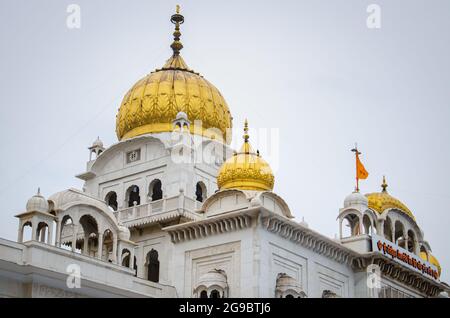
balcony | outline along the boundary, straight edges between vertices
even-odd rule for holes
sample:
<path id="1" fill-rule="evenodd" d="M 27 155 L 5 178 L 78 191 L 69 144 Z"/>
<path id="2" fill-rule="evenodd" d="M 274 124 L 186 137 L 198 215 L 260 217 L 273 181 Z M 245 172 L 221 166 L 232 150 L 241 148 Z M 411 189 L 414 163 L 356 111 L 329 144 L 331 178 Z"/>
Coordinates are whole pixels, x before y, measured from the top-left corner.
<path id="1" fill-rule="evenodd" d="M 119 210 L 113 213 L 117 220 L 126 226 L 131 225 L 130 222 L 135 220 L 144 219 L 163 214 L 174 212 L 186 213 L 196 219 L 200 217 L 198 211 L 201 209 L 202 203 L 182 195 L 171 197 L 134 206 Z"/>

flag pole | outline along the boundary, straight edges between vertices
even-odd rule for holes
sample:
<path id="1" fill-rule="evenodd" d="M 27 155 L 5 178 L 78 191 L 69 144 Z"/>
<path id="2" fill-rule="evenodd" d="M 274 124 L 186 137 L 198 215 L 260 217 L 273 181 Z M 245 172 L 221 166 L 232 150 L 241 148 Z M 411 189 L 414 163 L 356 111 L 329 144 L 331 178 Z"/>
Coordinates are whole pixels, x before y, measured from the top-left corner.
<path id="1" fill-rule="evenodd" d="M 358 169 L 357 161 L 358 159 L 358 155 L 362 153 L 358 151 L 357 147 L 357 143 L 355 143 L 355 148 L 354 148 L 350 150 L 355 153 L 355 169 L 356 183 L 356 187 L 355 191 L 358 192 L 359 192 L 359 186 Z"/>

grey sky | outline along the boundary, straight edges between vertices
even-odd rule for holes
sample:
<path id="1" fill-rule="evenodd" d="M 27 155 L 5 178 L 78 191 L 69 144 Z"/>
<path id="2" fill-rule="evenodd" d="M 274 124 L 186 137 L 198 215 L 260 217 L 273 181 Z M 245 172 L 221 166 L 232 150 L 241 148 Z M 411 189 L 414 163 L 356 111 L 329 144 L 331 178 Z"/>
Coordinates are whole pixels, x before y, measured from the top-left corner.
<path id="1" fill-rule="evenodd" d="M 222 92 L 230 107 L 238 133 L 233 139 L 238 145 L 243 121 L 247 116 L 251 128 L 280 128 L 280 164 L 276 172 L 275 191 L 285 199 L 299 221 L 303 216 L 311 227 L 332 238 L 338 231 L 337 213 L 345 197 L 354 188 L 354 159 L 350 150 L 356 140 L 363 154 L 362 160 L 370 174 L 368 179 L 360 183 L 363 193 L 379 191 L 382 175 L 386 174 L 390 193 L 404 202 L 412 211 L 443 268 L 443 280 L 450 282 L 450 261 L 448 228 L 450 224 L 450 105 L 450 1 L 362 1 L 162 1 L 140 0 L 105 1 L 93 0 L 49 1 L 0 0 L 0 91 L 1 95 L 0 130 L 2 141 L 0 163 L 1 237 L 16 240 L 17 220 L 12 216 L 24 210 L 26 201 L 40 186 L 45 197 L 69 187 L 81 188 L 82 182 L 73 176 L 83 171 L 88 157 L 87 148 L 98 135 L 107 146 L 117 141 L 115 134 L 115 116 L 123 95 L 141 77 L 164 63 L 171 53 L 170 46 L 173 28 L 168 20 L 178 2 L 186 19 L 182 27 L 183 56 L 190 67 L 202 74 Z M 66 27 L 66 8 L 71 2 L 81 5 L 81 30 L 71 30 Z M 381 6 L 382 29 L 368 29 L 366 7 L 373 2 Z M 261 147 L 263 158 L 268 150 Z"/>

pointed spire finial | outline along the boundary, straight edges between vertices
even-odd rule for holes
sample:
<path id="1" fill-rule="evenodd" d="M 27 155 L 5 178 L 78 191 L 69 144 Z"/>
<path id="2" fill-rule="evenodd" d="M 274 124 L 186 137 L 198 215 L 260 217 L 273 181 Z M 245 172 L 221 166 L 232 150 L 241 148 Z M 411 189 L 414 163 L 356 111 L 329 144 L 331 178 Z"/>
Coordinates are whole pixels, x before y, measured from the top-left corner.
<path id="1" fill-rule="evenodd" d="M 38 195 L 40 196 L 41 195 L 40 191 L 40 187 L 38 187 L 37 194 Z"/>
<path id="2" fill-rule="evenodd" d="M 175 26 L 175 30 L 173 34 L 174 38 L 174 40 L 172 44 L 171 43 L 171 47 L 173 51 L 173 55 L 175 56 L 180 54 L 180 50 L 184 47 L 180 41 L 181 32 L 180 31 L 180 24 L 184 24 L 184 16 L 180 14 L 180 7 L 178 4 L 176 7 L 176 12 L 175 14 L 171 16 L 171 22 L 176 25 Z"/>
<path id="3" fill-rule="evenodd" d="M 247 119 L 245 119 L 244 126 L 244 134 L 243 136 L 245 143 L 248 143 L 249 137 L 248 131 L 249 131 L 248 127 L 248 123 Z"/>
<path id="4" fill-rule="evenodd" d="M 384 175 L 383 178 L 383 182 L 381 186 L 382 188 L 382 192 L 387 192 L 387 190 L 386 190 L 388 186 L 387 182 L 386 184 L 386 179 Z"/>

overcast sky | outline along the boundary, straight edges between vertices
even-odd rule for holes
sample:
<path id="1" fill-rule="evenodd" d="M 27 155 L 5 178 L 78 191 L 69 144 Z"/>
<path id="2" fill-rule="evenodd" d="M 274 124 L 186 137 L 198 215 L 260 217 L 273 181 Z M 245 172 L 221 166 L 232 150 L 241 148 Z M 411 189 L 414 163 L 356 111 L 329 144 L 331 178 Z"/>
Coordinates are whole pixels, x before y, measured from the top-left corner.
<path id="1" fill-rule="evenodd" d="M 99 135 L 107 146 L 118 141 L 115 132 L 115 115 L 125 93 L 138 79 L 162 65 L 170 56 L 173 27 L 169 20 L 178 2 L 186 19 L 182 27 L 183 56 L 190 67 L 202 74 L 220 90 L 228 103 L 234 119 L 236 145 L 241 144 L 240 131 L 244 118 L 248 118 L 254 145 L 273 166 L 276 174 L 275 191 L 286 200 L 298 221 L 304 217 L 310 227 L 330 237 L 338 233 L 337 215 L 344 199 L 354 189 L 354 157 L 350 150 L 356 141 L 363 154 L 361 158 L 370 174 L 368 179 L 361 182 L 362 193 L 379 191 L 383 173 L 387 178 L 390 193 L 404 202 L 412 211 L 443 268 L 443 280 L 449 282 L 450 168 L 450 1 L 348 1 L 228 1 L 166 1 L 138 0 L 105 1 L 0 0 L 0 132 L 2 140 L 0 163 L 1 236 L 15 241 L 18 221 L 12 216 L 24 210 L 27 199 L 40 187 L 45 196 L 70 187 L 82 188 L 82 182 L 73 176 L 84 171 L 89 154 L 87 148 Z M 258 128 L 279 129 L 279 161 L 265 145 L 257 145 Z M 81 6 L 81 29 L 68 29 L 66 7 L 73 2 Z M 369 29 L 366 24 L 367 8 L 373 2 L 381 7 L 381 29 Z"/>

